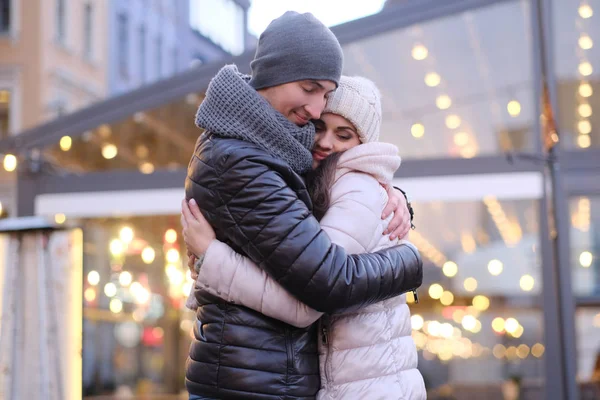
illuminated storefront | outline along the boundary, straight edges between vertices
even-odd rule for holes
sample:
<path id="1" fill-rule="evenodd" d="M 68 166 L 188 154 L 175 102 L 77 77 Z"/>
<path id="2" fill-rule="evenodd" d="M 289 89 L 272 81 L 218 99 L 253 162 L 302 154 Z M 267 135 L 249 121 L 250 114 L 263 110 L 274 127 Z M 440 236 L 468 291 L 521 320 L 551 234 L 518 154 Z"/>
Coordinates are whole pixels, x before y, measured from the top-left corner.
<path id="1" fill-rule="evenodd" d="M 429 398 L 490 398 L 510 389 L 511 382 L 520 382 L 522 398 L 540 398 L 563 399 L 575 390 L 594 396 L 600 377 L 600 134 L 598 128 L 600 52 L 594 43 L 600 36 L 600 0 L 447 0 L 443 3 L 408 1 L 386 8 L 382 13 L 334 28 L 345 51 L 345 73 L 373 78 L 383 93 L 384 122 L 381 139 L 398 145 L 404 160 L 396 180 L 414 198 L 417 228 L 410 236 L 426 260 L 425 281 L 418 304 L 412 304 L 414 337 L 420 353 L 420 367 L 429 388 Z M 173 78 L 105 102 L 0 143 L 0 152 L 19 154 L 19 215 L 47 215 L 80 223 L 84 230 L 84 285 L 83 385 L 87 395 L 126 391 L 176 394 L 183 389 L 183 371 L 193 314 L 183 309 L 182 300 L 191 287 L 184 264 L 178 217 L 186 166 L 199 132 L 191 121 L 210 79 L 222 65 L 208 64 Z M 545 146 L 559 137 L 560 180 L 553 197 L 544 160 Z M 247 71 L 252 52 L 231 60 Z M 556 225 L 548 217 L 552 205 L 560 212 Z M 559 250 L 560 267 L 554 267 L 555 236 Z"/>

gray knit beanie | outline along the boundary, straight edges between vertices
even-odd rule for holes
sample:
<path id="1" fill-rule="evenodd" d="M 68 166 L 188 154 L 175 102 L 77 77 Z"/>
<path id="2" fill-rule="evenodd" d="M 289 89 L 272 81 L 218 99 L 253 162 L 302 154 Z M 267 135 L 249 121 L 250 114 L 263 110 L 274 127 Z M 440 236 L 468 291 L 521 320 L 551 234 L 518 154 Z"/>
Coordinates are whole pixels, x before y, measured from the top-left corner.
<path id="1" fill-rule="evenodd" d="M 257 90 L 297 81 L 310 79 L 332 81 L 338 86 L 343 66 L 343 54 L 340 44 L 332 31 L 310 13 L 301 14 L 292 11 L 288 11 L 278 18 L 272 21 L 264 32 L 260 36 L 254 60 L 251 62 L 252 76 L 250 85 Z"/>

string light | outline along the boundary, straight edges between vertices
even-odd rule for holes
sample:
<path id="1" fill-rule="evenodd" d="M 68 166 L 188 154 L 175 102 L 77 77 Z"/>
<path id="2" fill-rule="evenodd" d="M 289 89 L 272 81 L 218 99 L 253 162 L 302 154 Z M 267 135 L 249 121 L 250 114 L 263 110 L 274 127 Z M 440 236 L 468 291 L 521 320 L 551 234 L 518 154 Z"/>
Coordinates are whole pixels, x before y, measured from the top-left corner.
<path id="1" fill-rule="evenodd" d="M 593 260 L 593 256 L 591 252 L 587 251 L 585 251 L 580 254 L 579 258 L 579 262 L 581 266 L 585 268 L 589 268 L 592 264 Z"/>
<path id="2" fill-rule="evenodd" d="M 433 299 L 440 299 L 444 291 L 443 287 L 439 284 L 436 283 L 431 285 L 428 292 L 430 297 Z"/>
<path id="3" fill-rule="evenodd" d="M 119 236 L 122 242 L 125 243 L 131 243 L 134 237 L 134 233 L 132 228 L 127 226 L 124 226 L 120 231 Z"/>
<path id="4" fill-rule="evenodd" d="M 580 134 L 585 135 L 590 134 L 592 129 L 592 127 L 590 121 L 586 120 L 581 120 L 583 121 L 579 121 L 577 127 Z"/>
<path id="5" fill-rule="evenodd" d="M 589 83 L 585 82 L 586 83 L 581 83 L 578 90 L 580 95 L 581 96 L 585 98 L 591 97 L 593 93 L 593 89 L 591 85 Z"/>
<path id="6" fill-rule="evenodd" d="M 59 144 L 59 145 L 62 151 L 66 151 L 65 152 L 70 150 L 72 146 L 72 138 L 69 136 L 64 136 L 60 139 Z"/>
<path id="7" fill-rule="evenodd" d="M 452 104 L 451 98 L 447 95 L 441 95 L 436 98 L 436 105 L 439 109 L 444 110 L 449 108 Z"/>
<path id="8" fill-rule="evenodd" d="M 579 14 L 583 19 L 587 19 L 593 16 L 593 10 L 590 5 L 586 4 L 582 4 L 579 8 L 578 10 Z"/>
<path id="9" fill-rule="evenodd" d="M 468 144 L 469 142 L 469 135 L 465 132 L 457 132 L 454 136 L 453 140 L 456 145 L 459 146 L 464 146 Z"/>
<path id="10" fill-rule="evenodd" d="M 8 172 L 11 172 L 15 170 L 17 166 L 17 158 L 12 154 L 6 154 L 4 157 L 3 165 L 4 169 Z"/>
<path id="11" fill-rule="evenodd" d="M 153 248 L 149 246 L 148 246 L 143 249 L 141 253 L 141 257 L 144 263 L 146 264 L 150 264 L 154 261 L 155 257 L 155 252 Z"/>
<path id="12" fill-rule="evenodd" d="M 102 156 L 106 159 L 112 159 L 116 157 L 118 153 L 118 150 L 116 146 L 112 144 L 106 144 L 102 146 L 102 151 L 101 149 Z"/>
<path id="13" fill-rule="evenodd" d="M 511 100 L 507 105 L 507 110 L 509 114 L 513 117 L 517 117 L 521 112 L 521 105 L 518 101 L 514 100 Z"/>
<path id="14" fill-rule="evenodd" d="M 424 322 L 423 317 L 417 314 L 411 316 L 411 321 L 412 329 L 415 330 L 419 330 L 423 328 Z"/>
<path id="15" fill-rule="evenodd" d="M 424 81 L 427 86 L 431 87 L 435 87 L 439 85 L 441 81 L 441 79 L 440 75 L 434 72 L 430 72 L 425 75 Z"/>
<path id="16" fill-rule="evenodd" d="M 484 311 L 488 309 L 490 305 L 490 300 L 486 296 L 480 295 L 476 295 L 473 299 L 472 303 L 475 308 L 480 311 Z"/>
<path id="17" fill-rule="evenodd" d="M 110 302 L 109 307 L 110 311 L 116 314 L 121 312 L 123 308 L 123 304 L 121 300 L 117 299 L 112 299 Z"/>
<path id="18" fill-rule="evenodd" d="M 590 36 L 586 34 L 582 34 L 579 39 L 578 43 L 581 49 L 586 50 L 590 50 L 593 46 L 593 41 L 590 37 Z"/>
<path id="19" fill-rule="evenodd" d="M 177 240 L 177 232 L 173 229 L 168 229 L 165 233 L 165 234 L 164 238 L 167 243 L 172 244 L 176 242 Z"/>
<path id="20" fill-rule="evenodd" d="M 424 136 L 425 130 L 424 126 L 420 123 L 416 123 L 411 126 L 411 133 L 414 138 L 420 138 Z"/>
<path id="21" fill-rule="evenodd" d="M 468 277 L 470 278 L 465 279 L 464 283 L 464 287 L 466 291 L 470 292 L 474 292 L 477 288 L 478 284 L 476 279 L 472 277 Z"/>
<path id="22" fill-rule="evenodd" d="M 90 285 L 94 286 L 98 285 L 98 284 L 100 280 L 100 276 L 98 272 L 94 270 L 93 270 L 89 272 L 87 276 L 87 280 Z"/>
<path id="23" fill-rule="evenodd" d="M 448 262 L 445 262 L 442 268 L 442 270 L 445 276 L 449 277 L 453 277 L 457 275 L 458 269 L 458 268 L 457 264 L 451 261 L 446 261 Z"/>
<path id="24" fill-rule="evenodd" d="M 533 289 L 534 285 L 535 282 L 533 277 L 529 275 L 523 275 L 520 279 L 520 286 L 523 291 L 530 291 Z"/>
<path id="25" fill-rule="evenodd" d="M 441 304 L 445 306 L 450 306 L 454 301 L 454 294 L 449 291 L 444 291 L 440 299 Z"/>
<path id="26" fill-rule="evenodd" d="M 143 174 L 151 174 L 153 173 L 155 169 L 154 165 L 150 162 L 144 162 L 140 164 L 139 169 Z"/>
<path id="27" fill-rule="evenodd" d="M 502 262 L 496 259 L 492 259 L 488 264 L 488 270 L 492 276 L 497 276 L 501 274 L 503 270 L 503 266 Z"/>
<path id="28" fill-rule="evenodd" d="M 593 73 L 593 69 L 592 65 L 588 62 L 587 61 L 579 64 L 578 70 L 581 75 L 585 76 L 589 76 Z"/>
<path id="29" fill-rule="evenodd" d="M 119 276 L 119 282 L 121 285 L 126 287 L 130 285 L 132 281 L 132 277 L 131 273 L 127 271 L 123 271 Z"/>
<path id="30" fill-rule="evenodd" d="M 455 129 L 459 127 L 461 123 L 461 120 L 459 116 L 454 114 L 453 114 L 446 116 L 445 122 L 446 126 L 450 129 Z"/>
<path id="31" fill-rule="evenodd" d="M 116 295 L 117 291 L 117 289 L 113 282 L 108 282 L 104 287 L 104 292 L 107 297 L 112 297 Z"/>
<path id="32" fill-rule="evenodd" d="M 581 117 L 586 118 L 590 117 L 592 114 L 592 108 L 590 104 L 585 103 L 578 105 L 578 112 Z"/>
<path id="33" fill-rule="evenodd" d="M 61 213 L 55 215 L 55 223 L 60 224 L 58 225 L 65 223 L 66 221 L 66 215 Z"/>
<path id="34" fill-rule="evenodd" d="M 428 50 L 425 46 L 421 44 L 418 44 L 413 47 L 412 52 L 412 57 L 416 60 L 420 61 L 425 59 L 428 55 Z"/>
<path id="35" fill-rule="evenodd" d="M 114 239 L 110 242 L 109 247 L 110 252 L 114 257 L 119 256 L 123 254 L 125 249 L 123 242 L 120 242 L 122 241 L 118 239 Z"/>
<path id="36" fill-rule="evenodd" d="M 591 141 L 590 136 L 586 135 L 579 135 L 577 138 L 577 143 L 580 148 L 589 148 L 591 145 Z"/>

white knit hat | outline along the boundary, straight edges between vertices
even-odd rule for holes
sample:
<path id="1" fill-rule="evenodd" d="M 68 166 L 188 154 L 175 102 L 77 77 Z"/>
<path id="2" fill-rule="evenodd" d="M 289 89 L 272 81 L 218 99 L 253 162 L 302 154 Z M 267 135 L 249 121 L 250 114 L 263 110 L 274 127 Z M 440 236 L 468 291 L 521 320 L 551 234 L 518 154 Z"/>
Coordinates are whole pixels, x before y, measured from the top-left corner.
<path id="1" fill-rule="evenodd" d="M 382 115 L 380 92 L 372 81 L 362 77 L 354 77 L 342 76 L 338 87 L 329 97 L 323 113 L 331 113 L 338 114 L 349 120 L 356 128 L 362 143 L 375 142 L 379 139 Z"/>

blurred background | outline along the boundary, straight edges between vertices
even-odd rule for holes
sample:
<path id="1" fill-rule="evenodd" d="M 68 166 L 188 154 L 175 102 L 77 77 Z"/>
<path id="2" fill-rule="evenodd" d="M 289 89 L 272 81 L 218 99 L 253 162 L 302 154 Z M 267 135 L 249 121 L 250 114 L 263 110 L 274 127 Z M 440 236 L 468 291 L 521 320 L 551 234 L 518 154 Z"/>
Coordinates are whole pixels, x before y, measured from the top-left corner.
<path id="1" fill-rule="evenodd" d="M 183 304 L 193 285 L 185 265 L 185 247 L 180 237 L 179 215 L 186 167 L 200 132 L 192 122 L 211 77 L 226 63 L 235 63 L 247 73 L 259 35 L 271 20 L 287 10 L 310 11 L 333 29 L 345 49 L 345 74 L 369 77 L 381 88 L 384 114 L 381 140 L 397 144 L 404 160 L 394 183 L 408 192 L 415 209 L 417 229 L 409 236 L 425 257 L 425 281 L 418 304 L 411 300 L 413 335 L 419 351 L 419 364 L 431 399 L 538 399 L 574 398 L 600 399 L 600 0 L 134 0 L 0 0 L 0 197 L 2 218 L 36 216 L 51 220 L 54 227 L 80 230 L 84 234 L 52 239 L 49 251 L 43 242 L 21 243 L 14 234 L 3 234 L 0 254 L 4 259 L 0 277 L 0 366 L 5 373 L 0 380 L 0 398 L 16 399 L 11 367 L 19 357 L 19 338 L 39 325 L 26 319 L 45 315 L 45 295 L 66 306 L 62 312 L 48 313 L 40 324 L 64 325 L 70 333 L 39 345 L 39 359 L 26 357 L 18 364 L 36 376 L 53 346 L 63 343 L 74 352 L 55 356 L 67 366 L 61 379 L 75 385 L 65 398 L 108 399 L 185 399 L 183 376 L 194 316 Z M 20 309 L 27 323 L 18 324 L 14 316 L 24 292 L 46 284 L 38 276 L 49 261 L 43 257 L 15 264 L 14 254 L 26 248 L 57 256 L 80 251 L 83 257 L 64 262 L 72 267 L 67 297 L 62 286 L 49 286 Z M 556 174 L 551 177 L 545 160 L 557 155 Z M 12 284 L 28 278 L 23 287 Z"/>

